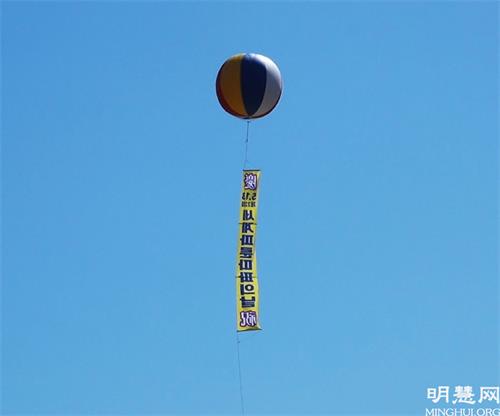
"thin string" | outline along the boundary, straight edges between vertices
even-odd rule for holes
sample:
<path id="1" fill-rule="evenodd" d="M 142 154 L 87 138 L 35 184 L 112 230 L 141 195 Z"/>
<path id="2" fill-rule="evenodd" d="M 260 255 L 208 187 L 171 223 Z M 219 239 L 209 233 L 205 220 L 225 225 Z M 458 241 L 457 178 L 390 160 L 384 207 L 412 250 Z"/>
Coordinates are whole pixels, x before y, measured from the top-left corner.
<path id="1" fill-rule="evenodd" d="M 249 130 L 250 120 L 247 120 L 246 138 L 245 141 L 245 153 L 244 164 L 243 169 L 246 169 L 248 160 L 248 152 L 249 134 Z"/>
<path id="2" fill-rule="evenodd" d="M 236 333 L 237 355 L 238 363 L 239 387 L 240 393 L 240 398 L 241 414 L 245 415 L 244 404 L 243 385 L 242 380 L 241 361 L 240 356 L 240 342 L 239 333 L 237 330 Z M 245 170 L 247 166 L 248 160 L 248 152 L 249 134 L 249 130 L 250 120 L 247 120 L 246 136 L 245 141 L 245 154 L 243 168 Z"/>
<path id="3" fill-rule="evenodd" d="M 240 345 L 239 332 L 236 332 L 237 353 L 238 361 L 239 382 L 240 393 L 240 397 L 241 413 L 243 416 L 245 414 L 244 409 L 244 399 L 243 392 L 242 375 L 241 371 L 240 354 Z"/>

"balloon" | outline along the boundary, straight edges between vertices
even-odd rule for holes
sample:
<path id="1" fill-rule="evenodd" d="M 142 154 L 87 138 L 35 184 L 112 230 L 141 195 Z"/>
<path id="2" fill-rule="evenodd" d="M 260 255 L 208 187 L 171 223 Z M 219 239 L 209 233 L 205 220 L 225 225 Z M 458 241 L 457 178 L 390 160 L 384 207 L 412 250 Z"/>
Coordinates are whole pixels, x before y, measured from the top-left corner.
<path id="1" fill-rule="evenodd" d="M 231 57 L 223 64 L 218 73 L 216 83 L 216 91 L 219 102 L 225 111 L 234 116 L 244 119 L 260 118 L 270 113 L 276 106 L 281 96 L 282 90 L 282 81 L 279 69 L 271 59 L 259 54 L 239 54 Z"/>

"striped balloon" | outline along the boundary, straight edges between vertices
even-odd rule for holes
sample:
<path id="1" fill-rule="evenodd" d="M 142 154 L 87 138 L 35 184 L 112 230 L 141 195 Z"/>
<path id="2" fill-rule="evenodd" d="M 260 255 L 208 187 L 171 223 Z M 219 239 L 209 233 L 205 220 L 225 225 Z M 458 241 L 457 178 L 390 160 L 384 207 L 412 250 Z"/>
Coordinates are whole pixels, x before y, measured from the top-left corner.
<path id="1" fill-rule="evenodd" d="M 216 83 L 216 91 L 219 102 L 224 109 L 233 116 L 245 119 L 260 118 L 270 113 L 276 106 L 280 98 L 282 90 L 282 83 L 280 71 L 272 60 L 262 55 L 256 54 L 238 54 L 230 58 L 223 64 L 218 73 Z"/>

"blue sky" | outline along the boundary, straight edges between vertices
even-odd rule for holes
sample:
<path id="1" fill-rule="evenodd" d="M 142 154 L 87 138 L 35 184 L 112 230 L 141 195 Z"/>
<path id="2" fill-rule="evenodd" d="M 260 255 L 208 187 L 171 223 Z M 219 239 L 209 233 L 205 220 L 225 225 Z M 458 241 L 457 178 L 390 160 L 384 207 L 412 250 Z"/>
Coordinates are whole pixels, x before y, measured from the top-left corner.
<path id="1" fill-rule="evenodd" d="M 240 335 L 245 408 L 248 414 L 426 414 L 426 388 L 441 385 L 499 385 L 497 196 L 498 180 L 498 4 L 491 2 L 7 2 L 2 2 L 2 410 L 3 414 L 236 414 L 240 411 L 234 316 L 234 282 L 240 172 L 243 162 L 245 123 L 224 113 L 215 98 L 214 83 L 219 66 L 232 54 L 255 51 L 273 58 L 285 79 L 282 101 L 271 115 L 250 125 L 249 167 L 262 169 L 258 251 L 263 332 Z"/>

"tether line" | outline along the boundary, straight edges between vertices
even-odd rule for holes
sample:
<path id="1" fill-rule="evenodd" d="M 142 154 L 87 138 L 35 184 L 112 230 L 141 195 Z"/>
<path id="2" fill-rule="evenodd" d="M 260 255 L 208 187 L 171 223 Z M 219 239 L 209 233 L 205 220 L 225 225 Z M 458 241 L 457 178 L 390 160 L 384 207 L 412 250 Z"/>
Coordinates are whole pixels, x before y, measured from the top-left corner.
<path id="1" fill-rule="evenodd" d="M 237 330 L 236 333 L 237 355 L 238 363 L 239 388 L 240 394 L 240 398 L 241 414 L 243 415 L 245 414 L 244 403 L 243 387 L 242 378 L 241 364 L 240 353 L 240 344 L 239 333 Z M 243 170 L 245 170 L 247 166 L 248 160 L 248 152 L 249 134 L 249 130 L 250 120 L 247 120 L 246 136 L 245 141 L 245 148 L 244 159 Z"/>
<path id="2" fill-rule="evenodd" d="M 249 130 L 250 120 L 247 120 L 246 138 L 245 141 L 245 150 L 244 167 L 242 168 L 246 169 L 247 164 L 248 160 L 248 152 L 249 134 Z"/>
<path id="3" fill-rule="evenodd" d="M 239 334 L 240 333 L 236 332 L 237 353 L 238 360 L 238 364 L 239 382 L 240 396 L 241 414 L 244 415 L 244 399 L 243 392 L 242 375 L 241 371 L 240 354 L 240 349 L 239 344 L 240 346 Z"/>

